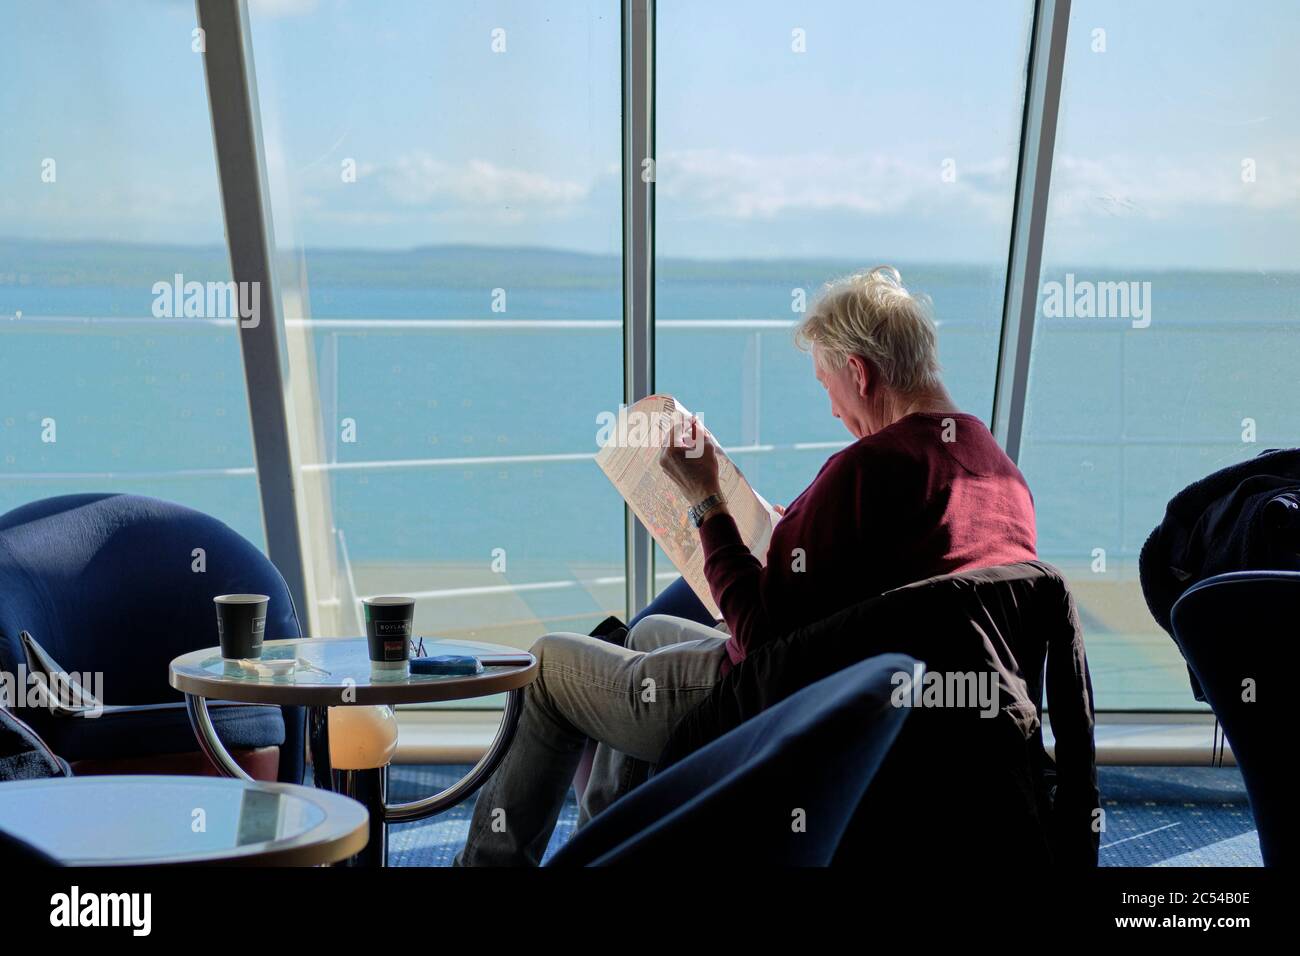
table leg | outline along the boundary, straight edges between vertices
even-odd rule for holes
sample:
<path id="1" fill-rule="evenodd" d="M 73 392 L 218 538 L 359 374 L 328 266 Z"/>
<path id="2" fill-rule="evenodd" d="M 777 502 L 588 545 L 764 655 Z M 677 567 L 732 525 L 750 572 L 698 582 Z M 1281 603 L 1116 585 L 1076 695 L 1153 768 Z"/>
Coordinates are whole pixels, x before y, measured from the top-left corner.
<path id="1" fill-rule="evenodd" d="M 385 813 L 388 773 L 388 766 L 379 768 L 359 770 L 345 770 L 335 772 L 339 782 L 339 792 L 364 804 L 370 815 L 369 840 L 365 848 L 344 864 L 356 867 L 387 867 L 388 835 Z"/>
<path id="2" fill-rule="evenodd" d="M 328 707 L 320 706 L 312 706 L 307 709 L 307 725 L 309 752 L 312 765 L 314 784 L 318 789 L 336 790 L 331 767 L 328 727 Z"/>
<path id="3" fill-rule="evenodd" d="M 370 813 L 370 840 L 366 848 L 350 861 L 347 865 L 381 867 L 387 865 L 387 828 L 389 824 L 420 820 L 454 807 L 477 792 L 503 760 L 514 738 L 522 712 L 523 688 L 509 691 L 501 723 L 486 753 L 464 778 L 441 792 L 414 802 L 386 805 L 388 767 L 369 770 L 333 770 L 329 760 L 328 707 L 309 707 L 308 712 L 308 738 L 316 786 L 352 797 L 365 805 Z"/>
<path id="4" fill-rule="evenodd" d="M 400 823 L 423 819 L 451 808 L 474 794 L 486 781 L 504 758 L 514 738 L 522 712 L 524 688 L 509 691 L 501 723 L 493 740 L 485 754 L 464 778 L 441 792 L 417 801 L 386 806 L 386 819 L 388 823 Z"/>
<path id="5" fill-rule="evenodd" d="M 334 770 L 331 763 L 329 741 L 329 708 L 325 706 L 308 707 L 308 739 L 315 786 L 351 797 L 366 806 L 370 816 L 369 842 L 362 851 L 342 865 L 365 867 L 382 867 L 387 865 L 387 828 L 385 809 L 387 789 L 387 767 L 364 770 Z"/>
<path id="6" fill-rule="evenodd" d="M 201 749 L 214 767 L 221 775 L 251 782 L 253 778 L 243 770 L 225 748 L 213 726 L 205 698 L 196 695 L 186 694 L 185 701 L 187 714 L 196 739 Z"/>

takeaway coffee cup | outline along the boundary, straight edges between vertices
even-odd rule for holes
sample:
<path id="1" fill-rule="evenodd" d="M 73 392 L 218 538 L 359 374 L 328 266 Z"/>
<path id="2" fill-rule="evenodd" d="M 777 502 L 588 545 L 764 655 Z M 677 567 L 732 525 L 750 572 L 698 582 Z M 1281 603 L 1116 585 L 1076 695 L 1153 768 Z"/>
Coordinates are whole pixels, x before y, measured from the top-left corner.
<path id="1" fill-rule="evenodd" d="M 366 598 L 363 602 L 369 655 L 374 670 L 386 670 L 401 671 L 407 667 L 415 604 L 414 599 L 394 596 Z"/>
<path id="2" fill-rule="evenodd" d="M 257 658 L 261 656 L 269 600 L 269 596 L 261 594 L 228 594 L 215 597 L 214 602 L 216 608 L 219 640 L 223 659 L 230 660 Z"/>

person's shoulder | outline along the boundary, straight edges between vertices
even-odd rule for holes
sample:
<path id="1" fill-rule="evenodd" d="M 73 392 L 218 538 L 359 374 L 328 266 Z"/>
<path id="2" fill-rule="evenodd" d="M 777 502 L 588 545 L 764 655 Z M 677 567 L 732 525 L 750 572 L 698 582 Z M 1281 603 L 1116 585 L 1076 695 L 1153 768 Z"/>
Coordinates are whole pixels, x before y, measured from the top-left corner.
<path id="1" fill-rule="evenodd" d="M 952 461 L 970 474 L 983 477 L 1005 475 L 1023 479 L 1015 465 L 1006 454 L 983 420 L 970 413 L 928 413 L 911 417 L 915 420 L 913 434 L 907 438 L 918 453 L 935 463 Z"/>
<path id="2" fill-rule="evenodd" d="M 925 440 L 913 432 L 906 433 L 891 427 L 856 440 L 831 456 L 822 467 L 822 475 L 829 480 L 871 481 L 877 483 L 894 479 L 912 470 L 923 456 L 918 451 L 918 440 Z"/>
<path id="3" fill-rule="evenodd" d="M 914 413 L 879 431 L 864 437 L 845 448 L 840 454 L 851 460 L 878 462 L 884 460 L 903 461 L 928 458 L 932 446 L 953 442 L 959 434 L 965 437 L 981 430 L 987 433 L 987 429 L 978 417 L 962 412 L 947 413 Z"/>
<path id="4" fill-rule="evenodd" d="M 804 493 L 807 494 L 817 488 L 824 492 L 830 485 L 838 485 L 844 482 L 859 482 L 866 473 L 858 449 L 862 440 L 858 440 L 835 451 L 823 462 Z M 791 505 L 798 503 L 798 497 Z"/>
<path id="5" fill-rule="evenodd" d="M 876 475 L 888 475 L 905 479 L 929 472 L 940 461 L 953 457 L 965 467 L 986 468 L 991 458 L 1000 456 L 1000 447 L 982 420 L 966 412 L 915 413 L 878 432 L 860 439 L 842 450 L 840 467 L 866 470 Z"/>

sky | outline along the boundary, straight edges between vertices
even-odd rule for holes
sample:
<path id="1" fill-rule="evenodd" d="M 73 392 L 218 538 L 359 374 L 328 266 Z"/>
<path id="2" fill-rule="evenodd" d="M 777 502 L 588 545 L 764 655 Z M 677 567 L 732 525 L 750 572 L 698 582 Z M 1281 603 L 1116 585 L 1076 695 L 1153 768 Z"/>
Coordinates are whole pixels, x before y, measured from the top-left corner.
<path id="1" fill-rule="evenodd" d="M 1006 257 L 1031 14 L 1028 0 L 896 4 L 858 0 L 659 0 L 657 32 L 657 250 L 663 255 L 709 258 L 797 257 L 987 263 Z M 451 243 L 533 245 L 617 255 L 621 244 L 618 1 L 596 0 L 433 3 L 422 0 L 251 0 L 256 77 L 277 242 L 284 246 L 394 248 Z M 1046 246 L 1047 263 L 1274 270 L 1300 268 L 1300 70 L 1300 6 L 1288 0 L 1233 6 L 1196 0 L 1074 1 Z M 190 0 L 0 0 L 0 111 L 0 237 L 217 243 L 223 234 L 201 55 L 192 50 L 195 10 Z M 41 181 L 48 160 L 54 160 L 55 182 Z"/>

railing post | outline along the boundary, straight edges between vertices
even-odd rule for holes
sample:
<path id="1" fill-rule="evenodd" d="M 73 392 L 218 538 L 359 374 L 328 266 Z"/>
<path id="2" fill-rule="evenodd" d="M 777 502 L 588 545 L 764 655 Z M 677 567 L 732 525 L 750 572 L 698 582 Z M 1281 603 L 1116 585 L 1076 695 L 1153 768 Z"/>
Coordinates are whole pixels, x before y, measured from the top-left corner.
<path id="1" fill-rule="evenodd" d="M 623 261 L 624 400 L 629 405 L 654 392 L 654 182 L 656 176 L 654 142 L 654 60 L 655 0 L 622 0 L 622 95 Z M 654 539 L 625 504 L 625 530 L 626 612 L 630 619 L 648 604 L 654 597 Z"/>
<path id="2" fill-rule="evenodd" d="M 742 416 L 741 445 L 756 446 L 760 443 L 762 340 L 762 332 L 755 330 L 747 338 L 742 372 L 742 393 L 741 398 Z"/>

